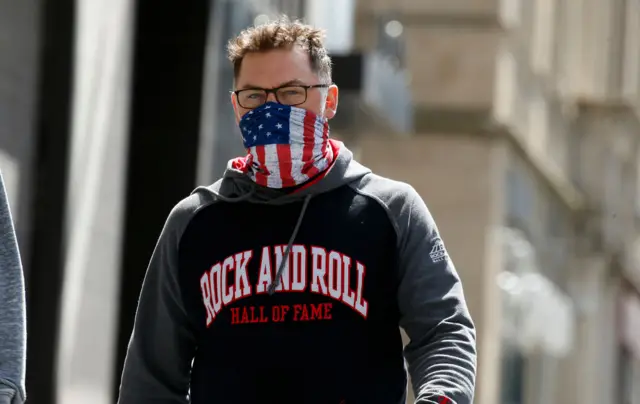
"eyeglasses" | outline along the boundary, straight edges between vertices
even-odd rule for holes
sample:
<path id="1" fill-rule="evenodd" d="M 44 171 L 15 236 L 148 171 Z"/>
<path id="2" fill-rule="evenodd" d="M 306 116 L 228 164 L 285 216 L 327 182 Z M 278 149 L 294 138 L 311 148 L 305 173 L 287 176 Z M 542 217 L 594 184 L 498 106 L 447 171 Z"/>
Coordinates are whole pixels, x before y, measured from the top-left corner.
<path id="1" fill-rule="evenodd" d="M 307 85 L 309 86 L 295 85 L 291 85 L 269 89 L 262 89 L 258 88 L 252 89 L 247 89 L 232 91 L 236 96 L 238 103 L 242 108 L 249 109 L 255 109 L 266 103 L 269 94 L 273 93 L 278 103 L 289 106 L 296 106 L 304 103 L 307 99 L 309 89 L 318 88 L 328 88 L 329 84 Z"/>

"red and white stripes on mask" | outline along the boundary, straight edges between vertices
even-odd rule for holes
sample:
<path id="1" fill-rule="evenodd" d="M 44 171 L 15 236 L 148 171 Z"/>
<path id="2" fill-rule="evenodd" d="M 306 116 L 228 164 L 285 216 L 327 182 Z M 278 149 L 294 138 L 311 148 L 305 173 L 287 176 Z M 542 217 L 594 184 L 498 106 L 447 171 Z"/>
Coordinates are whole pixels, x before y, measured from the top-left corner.
<path id="1" fill-rule="evenodd" d="M 243 115 L 239 125 L 243 138 L 243 143 L 249 154 L 247 158 L 247 173 L 257 184 L 271 188 L 285 188 L 303 184 L 328 168 L 334 160 L 334 153 L 329 144 L 329 127 L 327 119 L 305 109 L 269 102 Z"/>

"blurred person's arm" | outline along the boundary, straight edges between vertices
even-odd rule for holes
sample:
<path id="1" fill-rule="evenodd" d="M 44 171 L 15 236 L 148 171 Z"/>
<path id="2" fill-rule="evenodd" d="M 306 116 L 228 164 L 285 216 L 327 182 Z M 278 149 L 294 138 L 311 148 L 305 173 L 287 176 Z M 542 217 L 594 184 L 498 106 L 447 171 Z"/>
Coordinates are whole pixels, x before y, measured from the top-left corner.
<path id="1" fill-rule="evenodd" d="M 26 326 L 24 278 L 18 246 L 3 180 L 0 173 L 0 404 L 22 404 L 25 399 L 25 390 L 24 386 L 26 355 Z"/>
<path id="2" fill-rule="evenodd" d="M 405 348 L 405 357 L 408 364 L 417 403 L 441 404 L 472 404 L 475 385 L 476 355 L 475 329 L 467 308 L 460 279 L 445 249 L 436 225 L 424 202 L 413 188 L 409 187 L 408 191 L 398 196 L 396 202 L 390 205 L 391 212 L 397 219 L 399 249 L 398 253 L 400 277 L 398 295 L 401 318 L 400 325 L 408 335 L 410 342 Z"/>
<path id="3" fill-rule="evenodd" d="M 178 252 L 180 239 L 195 210 L 195 196 L 191 196 L 178 204 L 169 215 L 155 248 L 144 280 L 136 314 L 135 322 L 125 361 L 120 388 L 119 404 L 184 404 L 189 402 L 188 395 L 191 366 L 196 347 L 193 328 L 183 303 L 178 276 Z"/>

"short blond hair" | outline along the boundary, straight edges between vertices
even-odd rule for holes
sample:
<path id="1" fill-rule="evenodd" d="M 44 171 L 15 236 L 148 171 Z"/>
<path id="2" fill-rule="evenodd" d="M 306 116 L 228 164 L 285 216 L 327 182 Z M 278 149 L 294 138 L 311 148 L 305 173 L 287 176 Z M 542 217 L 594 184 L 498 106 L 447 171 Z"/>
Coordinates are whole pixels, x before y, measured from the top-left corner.
<path id="1" fill-rule="evenodd" d="M 298 20 L 291 21 L 288 17 L 283 16 L 276 20 L 243 30 L 237 37 L 230 40 L 227 46 L 228 58 L 233 65 L 235 80 L 238 77 L 243 59 L 248 53 L 257 52 L 263 52 L 276 49 L 288 49 L 295 45 L 299 46 L 309 54 L 311 66 L 313 70 L 326 85 L 331 83 L 332 62 L 323 43 L 324 31 L 313 27 Z"/>

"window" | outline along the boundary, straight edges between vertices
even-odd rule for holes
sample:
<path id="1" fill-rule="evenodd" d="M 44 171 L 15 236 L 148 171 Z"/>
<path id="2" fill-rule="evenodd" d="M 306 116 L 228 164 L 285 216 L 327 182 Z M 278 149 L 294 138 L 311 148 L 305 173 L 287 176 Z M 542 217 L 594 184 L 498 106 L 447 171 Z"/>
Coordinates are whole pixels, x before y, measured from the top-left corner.
<path id="1" fill-rule="evenodd" d="M 377 35 L 377 51 L 378 51 L 385 56 L 392 58 L 397 68 L 403 68 L 405 65 L 405 48 L 404 27 L 402 23 L 394 18 L 390 15 L 386 15 L 378 20 Z"/>
<path id="2" fill-rule="evenodd" d="M 535 387 L 531 389 L 534 397 L 530 402 L 537 404 L 547 404 L 555 401 L 553 397 L 557 387 L 558 367 L 558 359 L 542 353 L 536 353 L 529 358 L 528 379 Z"/>
<path id="3" fill-rule="evenodd" d="M 514 120 L 516 112 L 515 111 L 517 83 L 517 69 L 516 62 L 512 53 L 503 44 L 498 55 L 497 66 L 495 100 L 495 116 L 498 121 L 510 125 Z"/>
<path id="4" fill-rule="evenodd" d="M 549 130 L 549 112 L 546 100 L 539 89 L 536 89 L 533 93 L 529 103 L 529 113 L 528 120 L 529 126 L 527 132 L 527 141 L 532 148 L 536 153 L 540 153 L 546 155 L 547 149 Z"/>
<path id="5" fill-rule="evenodd" d="M 556 53 L 558 74 L 557 75 L 557 84 L 559 91 L 563 96 L 576 94 L 582 90 L 582 84 L 583 74 L 576 74 L 583 64 L 582 60 L 585 52 L 585 40 L 582 32 L 585 18 L 583 10 L 583 2 L 578 2 L 574 0 L 560 0 L 558 6 L 561 9 L 558 11 L 560 23 L 556 37 L 557 48 Z"/>
<path id="6" fill-rule="evenodd" d="M 525 54 L 515 52 L 516 60 L 516 77 L 517 89 L 515 97 L 516 101 L 514 106 L 515 110 L 515 119 L 514 124 L 519 135 L 523 136 L 527 136 L 530 130 L 530 123 L 531 113 L 530 100 L 534 98 L 534 85 L 535 81 L 528 64 L 526 63 Z"/>
<path id="7" fill-rule="evenodd" d="M 625 57 L 623 69 L 623 91 L 625 96 L 640 103 L 640 41 L 637 40 L 640 38 L 640 2 L 637 0 L 626 0 L 626 28 L 624 42 L 624 47 Z"/>
<path id="8" fill-rule="evenodd" d="M 579 188 L 583 187 L 582 181 L 581 164 L 582 160 L 581 143 L 582 137 L 580 123 L 579 121 L 577 122 L 572 122 L 568 135 L 567 144 L 567 156 L 571 181 Z"/>
<path id="9" fill-rule="evenodd" d="M 638 222 L 639 225 L 640 223 L 640 160 L 639 158 L 636 162 L 636 167 L 637 165 L 635 176 L 636 174 L 636 189 L 635 187 L 636 194 L 634 199 L 635 203 L 635 217 Z M 640 150 L 638 150 L 637 155 L 640 156 Z"/>
<path id="10" fill-rule="evenodd" d="M 522 0 L 500 0 L 500 6 L 499 15 L 503 25 L 508 29 L 518 27 L 522 21 L 521 17 L 522 9 Z"/>
<path id="11" fill-rule="evenodd" d="M 546 232 L 546 238 L 542 247 L 543 254 L 541 254 L 543 271 L 557 286 L 566 291 L 567 283 L 567 273 L 566 269 L 569 263 L 572 247 L 572 225 L 571 214 L 561 201 L 554 196 L 550 194 L 547 203 Z"/>
<path id="12" fill-rule="evenodd" d="M 555 29 L 556 0 L 538 0 L 531 3 L 535 3 L 534 10 L 534 19 L 532 41 L 532 60 L 532 69 L 537 73 L 542 74 L 546 74 L 550 73 L 553 65 L 554 46 L 555 36 Z"/>
<path id="13" fill-rule="evenodd" d="M 627 0 L 610 0 L 611 14 L 611 29 L 607 38 L 608 52 L 607 57 L 609 61 L 607 65 L 608 69 L 607 74 L 608 80 L 607 85 L 608 94 L 617 97 L 624 93 L 623 87 L 624 83 L 625 67 L 627 56 L 625 53 L 627 26 L 628 21 L 627 16 Z M 632 41 L 637 41 L 637 38 L 633 38 Z"/>
<path id="14" fill-rule="evenodd" d="M 517 347 L 505 341 L 503 345 L 501 363 L 502 361 L 501 370 L 501 404 L 524 404 L 524 370 L 526 366 L 526 361 L 524 357 Z"/>
<path id="15" fill-rule="evenodd" d="M 620 211 L 620 200 L 624 194 L 622 181 L 623 177 L 622 163 L 617 155 L 611 151 L 609 151 L 604 169 L 604 173 L 603 218 L 603 224 L 604 234 L 606 242 L 612 246 L 621 244 L 621 238 L 622 232 L 617 219 L 617 216 Z"/>
<path id="16" fill-rule="evenodd" d="M 554 84 L 557 87 L 565 87 L 562 83 L 563 64 L 564 62 L 565 54 L 569 45 L 574 46 L 576 44 L 570 44 L 568 41 L 569 28 L 566 23 L 567 19 L 567 1 L 571 0 L 556 0 L 554 5 L 555 9 L 553 23 L 555 26 L 554 38 L 552 42 L 552 69 L 555 81 Z M 565 88 L 561 88 L 557 91 L 561 94 L 564 92 Z"/>
<path id="17" fill-rule="evenodd" d="M 534 17 L 535 13 L 536 0 L 522 0 L 520 6 L 521 24 L 518 31 L 518 35 L 524 50 L 530 52 L 532 45 L 534 31 L 535 21 Z M 531 57 L 529 52 L 525 57 L 527 62 L 529 62 Z M 527 63 L 527 68 L 530 68 L 529 63 Z"/>
<path id="18" fill-rule="evenodd" d="M 619 383 L 619 398 L 618 402 L 621 404 L 633 404 L 634 377 L 633 364 L 634 358 L 631 351 L 623 347 L 619 351 L 618 361 Z"/>
<path id="19" fill-rule="evenodd" d="M 547 152 L 550 157 L 557 166 L 564 178 L 570 179 L 571 173 L 570 161 L 568 155 L 569 151 L 570 133 L 569 134 L 570 124 L 566 116 L 565 107 L 556 96 L 548 98 L 548 123 Z"/>
<path id="20" fill-rule="evenodd" d="M 535 232 L 534 220 L 535 222 L 536 193 L 534 180 L 522 161 L 518 158 L 514 156 L 512 164 L 508 167 L 506 175 L 506 195 L 507 199 L 506 203 L 507 215 L 507 225 L 518 228 L 523 231 L 530 238 Z"/>

